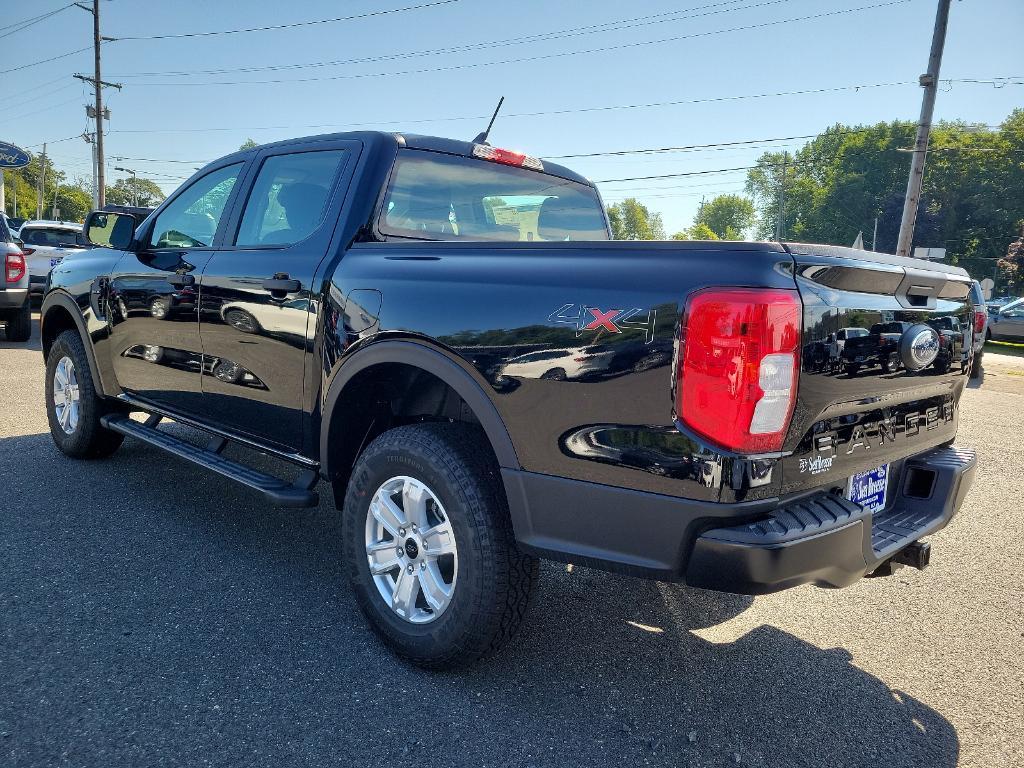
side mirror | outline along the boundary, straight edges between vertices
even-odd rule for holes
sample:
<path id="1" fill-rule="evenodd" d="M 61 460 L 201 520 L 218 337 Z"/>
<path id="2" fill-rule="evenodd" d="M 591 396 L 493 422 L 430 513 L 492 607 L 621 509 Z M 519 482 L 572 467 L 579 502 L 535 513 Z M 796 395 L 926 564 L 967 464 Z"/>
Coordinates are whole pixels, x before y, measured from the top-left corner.
<path id="1" fill-rule="evenodd" d="M 83 230 L 85 238 L 91 245 L 119 250 L 130 250 L 134 239 L 136 220 L 132 215 L 113 212 L 101 211 L 92 211 L 86 220 Z"/>

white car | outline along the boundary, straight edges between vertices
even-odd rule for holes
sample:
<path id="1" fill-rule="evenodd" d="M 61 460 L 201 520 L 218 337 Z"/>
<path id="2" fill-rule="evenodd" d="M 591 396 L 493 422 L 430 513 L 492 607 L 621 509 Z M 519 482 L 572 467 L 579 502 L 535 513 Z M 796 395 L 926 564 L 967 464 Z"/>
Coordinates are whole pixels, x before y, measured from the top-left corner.
<path id="1" fill-rule="evenodd" d="M 500 375 L 510 377 L 552 379 L 556 380 L 575 379 L 606 369 L 610 365 L 614 351 L 595 351 L 587 347 L 549 350 L 528 353 L 512 359 L 501 368 Z"/>
<path id="2" fill-rule="evenodd" d="M 22 250 L 26 256 L 30 269 L 30 294 L 35 295 L 42 295 L 48 275 L 52 267 L 68 256 L 91 248 L 82 235 L 82 225 L 69 222 L 42 220 L 29 220 L 23 224 L 18 234 L 19 239 L 24 243 Z"/>

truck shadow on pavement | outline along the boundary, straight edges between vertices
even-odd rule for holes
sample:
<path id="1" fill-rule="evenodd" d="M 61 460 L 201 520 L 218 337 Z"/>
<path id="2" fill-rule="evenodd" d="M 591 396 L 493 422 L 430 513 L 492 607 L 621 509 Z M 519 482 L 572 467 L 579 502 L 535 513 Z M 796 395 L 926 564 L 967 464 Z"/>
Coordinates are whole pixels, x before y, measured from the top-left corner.
<path id="1" fill-rule="evenodd" d="M 5 488 L 0 556 L 4 564 L 0 608 L 6 670 L 0 677 L 0 760 L 13 767 L 70 761 L 77 765 L 389 765 L 558 766 L 699 765 L 934 767 L 956 766 L 960 747 L 955 730 L 939 713 L 855 667 L 847 650 L 819 648 L 773 626 L 763 624 L 728 642 L 710 642 L 694 632 L 733 619 L 751 606 L 752 598 L 716 594 L 554 564 L 543 565 L 540 589 L 521 633 L 502 654 L 466 670 L 436 674 L 411 667 L 387 653 L 365 626 L 342 574 L 339 517 L 325 485 L 319 510 L 289 511 L 266 507 L 254 496 L 146 446 L 129 442 L 111 459 L 88 463 L 65 460 L 44 434 L 0 439 L 0 462 L 30 468 Z"/>

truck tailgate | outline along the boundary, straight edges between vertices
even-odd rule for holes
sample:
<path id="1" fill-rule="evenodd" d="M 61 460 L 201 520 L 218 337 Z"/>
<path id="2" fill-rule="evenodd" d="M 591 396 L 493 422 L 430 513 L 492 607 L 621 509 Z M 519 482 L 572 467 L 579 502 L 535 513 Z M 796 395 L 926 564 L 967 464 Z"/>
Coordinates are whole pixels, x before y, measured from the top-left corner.
<path id="1" fill-rule="evenodd" d="M 963 341 L 963 328 L 971 322 L 970 283 L 965 270 L 940 264 L 832 246 L 786 244 L 795 261 L 795 276 L 803 304 L 803 348 L 796 409 L 784 447 L 793 453 L 783 460 L 783 494 L 830 486 L 844 487 L 852 474 L 867 471 L 949 442 L 956 434 L 959 399 L 967 380 L 971 350 Z"/>

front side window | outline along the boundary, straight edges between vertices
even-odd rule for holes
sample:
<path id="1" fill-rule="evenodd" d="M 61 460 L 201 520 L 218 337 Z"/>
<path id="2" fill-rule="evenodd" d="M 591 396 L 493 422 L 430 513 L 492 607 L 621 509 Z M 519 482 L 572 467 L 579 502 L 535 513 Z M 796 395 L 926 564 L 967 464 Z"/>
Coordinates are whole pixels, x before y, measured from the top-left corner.
<path id="1" fill-rule="evenodd" d="M 323 220 L 330 190 L 344 154 L 344 150 L 326 150 L 271 156 L 264 161 L 246 205 L 235 241 L 238 247 L 286 246 L 303 240 L 315 231 Z"/>
<path id="2" fill-rule="evenodd" d="M 592 187 L 548 174 L 480 159 L 427 151 L 406 149 L 399 152 L 380 216 L 379 229 L 383 234 L 425 240 L 508 241 L 550 241 L 609 240 L 601 201 Z"/>
<path id="3" fill-rule="evenodd" d="M 156 218 L 150 239 L 150 248 L 190 248 L 211 246 L 229 197 L 242 167 L 240 163 L 216 170 L 197 180 L 174 199 Z"/>

